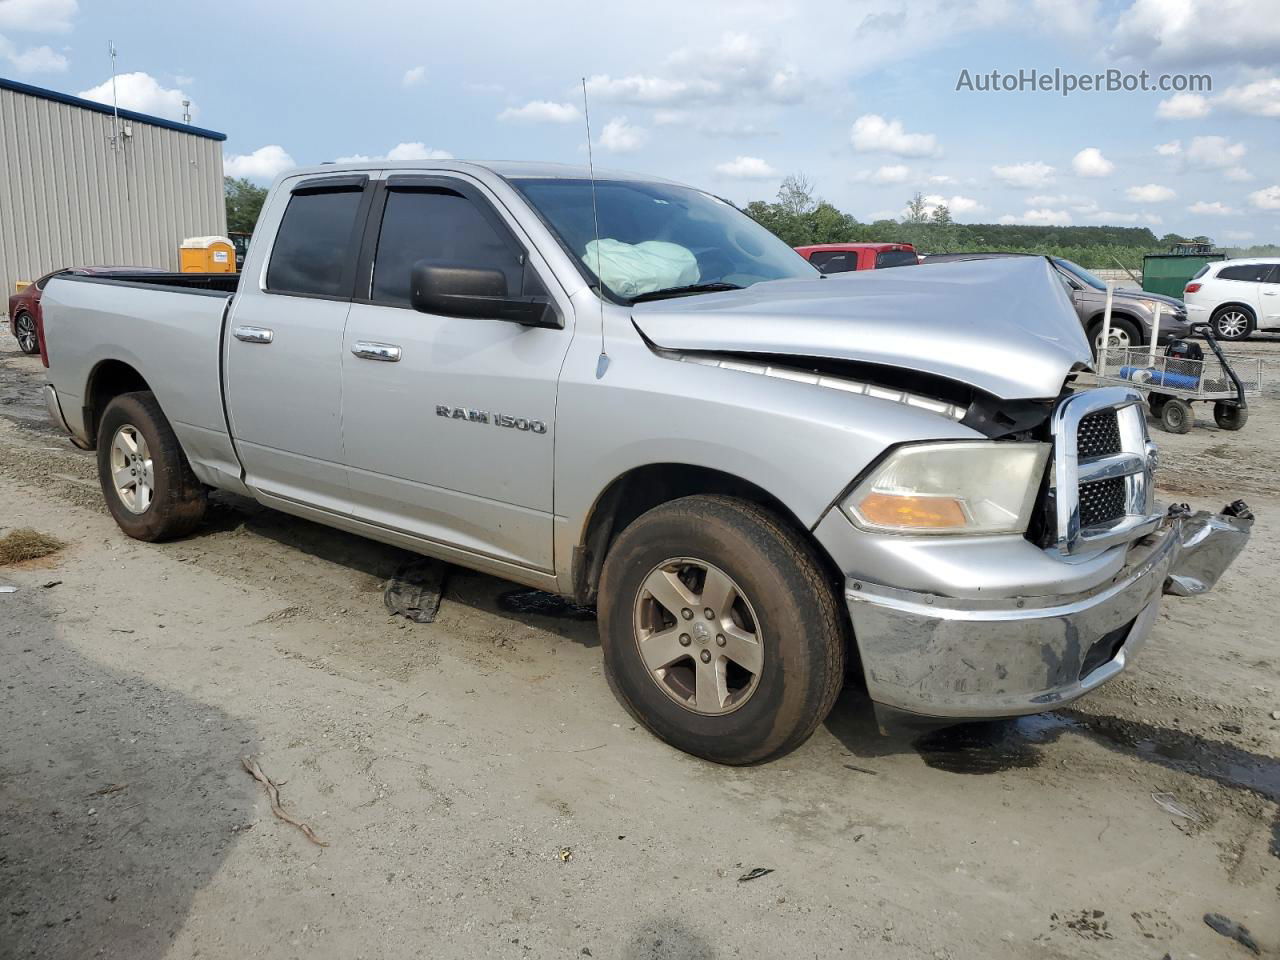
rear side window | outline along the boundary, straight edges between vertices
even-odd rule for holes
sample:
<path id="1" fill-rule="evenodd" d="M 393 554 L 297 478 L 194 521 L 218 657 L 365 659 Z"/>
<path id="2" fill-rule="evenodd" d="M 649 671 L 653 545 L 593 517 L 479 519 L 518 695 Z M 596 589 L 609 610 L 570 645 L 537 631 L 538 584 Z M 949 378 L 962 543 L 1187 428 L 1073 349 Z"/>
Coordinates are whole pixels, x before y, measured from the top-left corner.
<path id="1" fill-rule="evenodd" d="M 1206 263 L 1195 273 L 1191 279 L 1194 280 L 1201 278 L 1209 271 L 1211 265 Z"/>
<path id="2" fill-rule="evenodd" d="M 1275 284 L 1280 284 L 1280 265 L 1273 265 L 1269 268 L 1270 272 L 1264 275 L 1263 282 Z"/>
<path id="3" fill-rule="evenodd" d="M 1270 265 L 1252 264 L 1226 267 L 1219 271 L 1218 275 L 1219 279 L 1256 282 L 1262 280 L 1271 269 Z"/>
<path id="4" fill-rule="evenodd" d="M 876 255 L 876 268 L 895 267 L 909 265 L 918 265 L 918 259 L 914 251 L 898 250 L 881 252 Z"/>
<path id="5" fill-rule="evenodd" d="M 857 269 L 857 252 L 824 252 L 820 251 L 813 253 L 809 259 L 812 264 L 825 274 L 853 271 Z"/>
<path id="6" fill-rule="evenodd" d="M 374 263 L 372 282 L 372 299 L 379 303 L 408 306 L 410 302 L 410 281 L 412 268 L 421 261 L 436 266 L 458 266 L 501 271 L 506 278 L 508 294 L 514 296 L 524 293 L 524 256 L 472 200 L 444 188 L 388 190 Z"/>
<path id="7" fill-rule="evenodd" d="M 295 193 L 290 199 L 278 230 L 267 272 L 267 289 L 276 292 L 325 297 L 342 297 L 350 294 L 349 283 L 344 282 L 354 268 L 357 243 L 355 228 L 362 195 L 358 188 L 317 192 Z"/>

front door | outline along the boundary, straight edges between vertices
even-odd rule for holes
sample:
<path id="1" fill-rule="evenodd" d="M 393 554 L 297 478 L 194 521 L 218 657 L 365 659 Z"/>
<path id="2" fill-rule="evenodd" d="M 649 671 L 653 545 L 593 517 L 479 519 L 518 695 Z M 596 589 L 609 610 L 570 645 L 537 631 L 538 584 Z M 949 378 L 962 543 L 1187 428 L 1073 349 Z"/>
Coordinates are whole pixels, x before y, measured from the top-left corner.
<path id="1" fill-rule="evenodd" d="M 1270 272 L 1265 275 L 1260 286 L 1259 307 L 1260 327 L 1268 329 L 1280 327 L 1280 263 L 1270 266 Z"/>
<path id="2" fill-rule="evenodd" d="M 374 203 L 364 246 L 377 251 L 368 264 L 368 300 L 352 304 L 342 350 L 343 436 L 355 516 L 506 563 L 552 572 L 553 463 L 557 378 L 573 332 L 564 302 L 565 329 L 525 327 L 509 321 L 450 317 L 417 312 L 410 307 L 410 271 L 419 262 L 502 271 L 510 295 L 544 293 L 540 273 L 550 276 L 476 184 L 456 177 L 389 177 Z"/>

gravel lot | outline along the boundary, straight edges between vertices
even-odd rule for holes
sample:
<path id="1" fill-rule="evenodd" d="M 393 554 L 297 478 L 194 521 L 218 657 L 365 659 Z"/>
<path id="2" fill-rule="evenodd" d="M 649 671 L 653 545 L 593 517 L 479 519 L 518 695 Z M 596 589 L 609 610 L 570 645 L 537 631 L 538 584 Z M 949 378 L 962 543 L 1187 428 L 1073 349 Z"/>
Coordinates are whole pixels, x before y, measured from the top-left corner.
<path id="1" fill-rule="evenodd" d="M 1280 609 L 1275 590 L 1280 551 L 1280 420 L 1274 387 L 1241 434 L 1202 425 L 1183 437 L 1158 433 L 1166 497 L 1209 508 L 1243 495 L 1261 516 L 1249 549 L 1217 593 L 1197 600 L 1168 599 L 1149 646 L 1130 673 L 1066 711 L 1020 721 L 879 733 L 863 698 L 852 687 L 811 742 L 777 763 L 750 769 L 721 768 L 676 753 L 635 727 L 603 682 L 594 623 L 555 609 L 523 611 L 512 584 L 457 570 L 434 625 L 387 618 L 380 586 L 408 555 L 221 495 L 203 532 L 184 541 L 152 546 L 125 539 L 103 510 L 90 455 L 75 451 L 43 418 L 40 365 L 0 334 L 0 533 L 28 525 L 69 543 L 55 556 L 0 568 L 0 601 L 0 956 L 52 958 L 325 957 L 686 958 L 781 957 L 967 958 L 1248 957 L 1200 920 L 1210 910 L 1246 924 L 1269 956 L 1280 950 L 1280 720 Z M 281 785 L 285 805 L 329 844 L 321 848 L 272 814 L 264 792 L 240 767 L 249 754 Z M 1280 337 L 1233 346 L 1234 352 L 1269 356 L 1280 385 Z M 1151 795 L 1168 793 L 1193 819 L 1169 813 Z M 741 883 L 753 866 L 774 871 Z"/>

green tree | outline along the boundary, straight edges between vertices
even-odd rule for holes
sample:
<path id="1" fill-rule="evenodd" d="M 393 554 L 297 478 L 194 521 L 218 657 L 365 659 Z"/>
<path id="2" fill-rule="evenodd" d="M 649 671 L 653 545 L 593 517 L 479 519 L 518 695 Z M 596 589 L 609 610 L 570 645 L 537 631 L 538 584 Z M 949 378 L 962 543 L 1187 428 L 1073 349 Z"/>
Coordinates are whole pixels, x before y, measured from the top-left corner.
<path id="1" fill-rule="evenodd" d="M 953 223 L 948 206 L 944 203 L 940 203 L 933 211 L 930 218 L 933 224 L 943 226 L 948 226 Z"/>
<path id="2" fill-rule="evenodd" d="M 908 204 L 906 214 L 903 222 L 906 224 L 922 224 L 928 221 L 927 210 L 927 206 L 921 193 L 917 191 Z"/>
<path id="3" fill-rule="evenodd" d="M 780 185 L 777 197 L 777 204 L 787 213 L 793 216 L 801 216 L 813 212 L 818 203 L 814 195 L 814 184 L 804 173 L 798 173 L 787 176 Z"/>
<path id="4" fill-rule="evenodd" d="M 267 194 L 267 189 L 255 185 L 245 178 L 224 177 L 224 192 L 227 220 L 227 228 L 229 232 L 252 233 L 257 221 Z"/>

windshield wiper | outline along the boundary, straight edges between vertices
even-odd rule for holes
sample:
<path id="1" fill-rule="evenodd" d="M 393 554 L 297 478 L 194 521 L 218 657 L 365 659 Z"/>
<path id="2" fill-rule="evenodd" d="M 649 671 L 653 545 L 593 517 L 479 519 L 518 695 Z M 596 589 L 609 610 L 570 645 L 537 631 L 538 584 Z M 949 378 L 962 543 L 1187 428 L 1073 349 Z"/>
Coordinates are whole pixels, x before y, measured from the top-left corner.
<path id="1" fill-rule="evenodd" d="M 632 298 L 632 303 L 707 292 L 716 292 L 743 289 L 740 285 L 723 281 L 716 281 L 665 288 L 640 294 Z"/>

